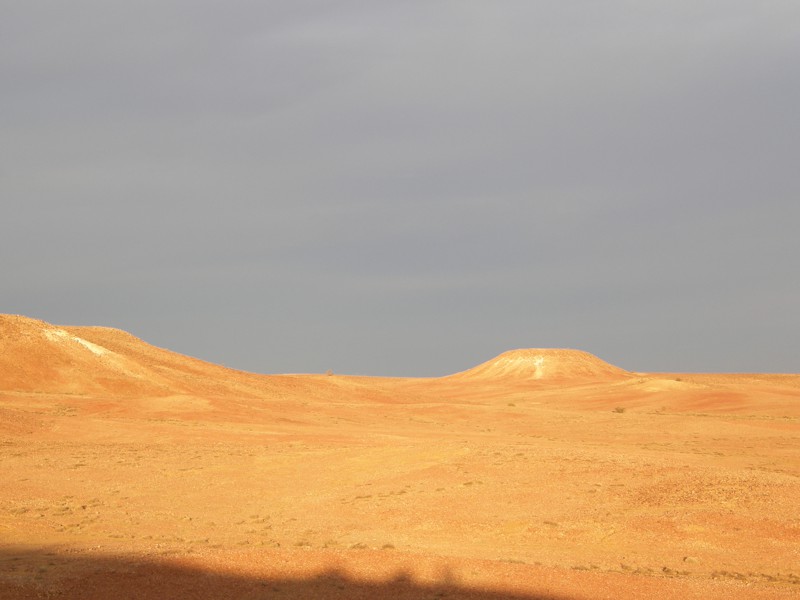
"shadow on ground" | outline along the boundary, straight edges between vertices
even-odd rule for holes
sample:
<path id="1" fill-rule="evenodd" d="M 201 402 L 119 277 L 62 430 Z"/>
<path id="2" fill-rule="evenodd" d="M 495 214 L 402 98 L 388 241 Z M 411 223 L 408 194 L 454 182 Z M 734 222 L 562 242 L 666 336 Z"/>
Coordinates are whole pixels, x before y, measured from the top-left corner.
<path id="1" fill-rule="evenodd" d="M 113 599 L 161 600 L 165 598 L 198 599 L 234 598 L 238 600 L 284 599 L 315 600 L 397 599 L 402 600 L 570 600 L 566 597 L 546 594 L 513 594 L 489 589 L 469 588 L 447 579 L 438 583 L 422 583 L 401 572 L 386 581 L 367 581 L 354 579 L 340 570 L 330 570 L 302 579 L 265 577 L 218 572 L 183 563 L 178 559 L 145 559 L 121 556 L 72 554 L 44 549 L 40 550 L 5 548 L 0 551 L 0 600 L 55 599 Z"/>

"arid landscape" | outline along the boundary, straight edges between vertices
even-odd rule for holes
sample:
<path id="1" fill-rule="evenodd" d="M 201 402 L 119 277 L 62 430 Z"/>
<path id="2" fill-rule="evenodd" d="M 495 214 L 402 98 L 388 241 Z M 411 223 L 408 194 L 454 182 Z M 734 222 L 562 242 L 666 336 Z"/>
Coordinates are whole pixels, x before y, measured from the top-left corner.
<path id="1" fill-rule="evenodd" d="M 20 316 L 1 315 L 0 328 L 0 598 L 427 598 L 565 600 L 604 598 L 778 599 L 800 597 L 800 375 L 633 373 L 580 350 L 516 349 L 451 376 L 423 379 L 312 375 L 259 375 L 232 370 L 151 346 L 124 331 L 100 327 L 63 327 Z"/>

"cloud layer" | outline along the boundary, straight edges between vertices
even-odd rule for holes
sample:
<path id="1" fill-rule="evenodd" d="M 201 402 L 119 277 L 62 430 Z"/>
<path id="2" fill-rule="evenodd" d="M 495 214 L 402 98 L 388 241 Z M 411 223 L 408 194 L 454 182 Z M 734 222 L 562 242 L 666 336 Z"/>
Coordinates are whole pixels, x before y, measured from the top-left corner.
<path id="1" fill-rule="evenodd" d="M 421 1 L 374 3 L 347 1 L 116 2 L 98 1 L 15 3 L 0 7 L 0 78 L 3 82 L 0 249 L 3 310 L 63 323 L 120 326 L 156 344 L 235 367 L 263 372 L 325 371 L 395 375 L 432 375 L 461 370 L 512 347 L 581 347 L 630 370 L 797 370 L 800 363 L 799 186 L 796 170 L 800 149 L 800 7 L 795 1 L 650 3 Z"/>

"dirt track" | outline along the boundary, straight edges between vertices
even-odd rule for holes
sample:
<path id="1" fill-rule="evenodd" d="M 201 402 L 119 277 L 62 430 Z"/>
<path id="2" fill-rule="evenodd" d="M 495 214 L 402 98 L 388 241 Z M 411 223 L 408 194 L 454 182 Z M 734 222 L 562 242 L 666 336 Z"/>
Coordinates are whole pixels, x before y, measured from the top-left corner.
<path id="1" fill-rule="evenodd" d="M 581 352 L 539 350 L 510 353 L 458 375 L 437 379 L 390 379 L 337 376 L 265 376 L 242 373 L 154 348 L 123 332 L 101 328 L 59 328 L 21 317 L 0 316 L 0 503 L 0 598 L 51 597 L 436 598 L 693 598 L 800 598 L 800 375 L 709 375 L 628 373 Z"/>

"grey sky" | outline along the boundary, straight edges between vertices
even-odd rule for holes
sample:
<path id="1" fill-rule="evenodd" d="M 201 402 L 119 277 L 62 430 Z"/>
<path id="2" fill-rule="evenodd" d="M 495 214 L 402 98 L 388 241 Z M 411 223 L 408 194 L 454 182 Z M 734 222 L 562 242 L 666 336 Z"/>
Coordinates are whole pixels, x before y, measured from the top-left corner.
<path id="1" fill-rule="evenodd" d="M 260 372 L 341 372 L 380 375 L 439 375 L 467 368 L 508 349 L 520 347 L 579 347 L 630 370 L 800 371 L 800 116 L 800 4 L 794 0 L 632 2 L 628 1 L 245 1 L 0 1 L 0 310 L 62 323 L 120 326 L 157 345 L 235 367 Z"/>

